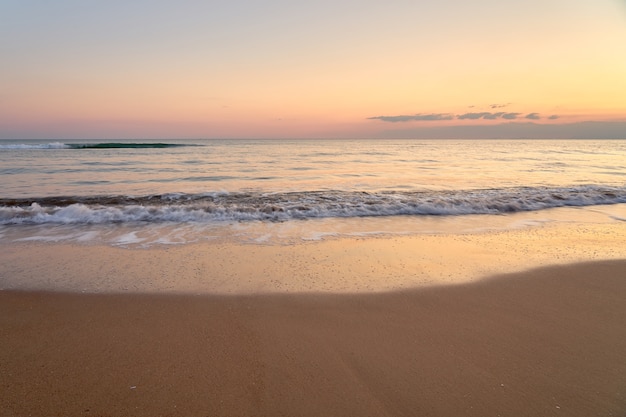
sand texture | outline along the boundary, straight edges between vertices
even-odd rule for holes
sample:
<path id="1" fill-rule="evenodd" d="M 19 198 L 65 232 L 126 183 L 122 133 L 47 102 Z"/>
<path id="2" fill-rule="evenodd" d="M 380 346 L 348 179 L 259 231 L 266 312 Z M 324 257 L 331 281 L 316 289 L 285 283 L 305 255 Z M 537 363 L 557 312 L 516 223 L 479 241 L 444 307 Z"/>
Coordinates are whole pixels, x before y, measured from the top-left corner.
<path id="1" fill-rule="evenodd" d="M 374 294 L 269 294 L 224 296 L 208 295 L 75 294 L 40 292 L 0 291 L 0 416 L 487 416 L 626 416 L 626 260 L 560 266 L 507 275 L 477 283 Z"/>
<path id="2" fill-rule="evenodd" d="M 436 285 L 471 282 L 489 276 L 532 269 L 536 267 L 586 261 L 626 259 L 626 222 L 610 224 L 570 224 L 548 227 L 535 227 L 489 233 L 438 235 L 416 235 L 359 239 L 349 238 L 297 243 L 288 245 L 260 245 L 236 243 L 206 243 L 144 249 L 130 249 L 100 245 L 87 245 L 60 243 L 17 242 L 0 244 L 0 289 L 69 292 L 143 293 L 252 294 L 296 293 L 311 292 L 332 294 L 385 292 Z"/>

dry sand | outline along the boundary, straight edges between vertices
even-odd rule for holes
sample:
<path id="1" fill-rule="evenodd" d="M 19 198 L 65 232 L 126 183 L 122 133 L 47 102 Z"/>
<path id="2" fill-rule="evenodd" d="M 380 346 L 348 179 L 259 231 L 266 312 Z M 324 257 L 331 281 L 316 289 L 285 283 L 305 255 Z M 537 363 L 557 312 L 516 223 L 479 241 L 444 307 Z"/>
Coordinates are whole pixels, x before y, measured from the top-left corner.
<path id="1" fill-rule="evenodd" d="M 626 260 L 558 266 L 504 276 L 476 283 L 374 294 L 268 294 L 224 296 L 208 295 L 75 294 L 0 290 L 0 416 L 10 416 L 486 416 L 625 416 L 626 408 Z"/>

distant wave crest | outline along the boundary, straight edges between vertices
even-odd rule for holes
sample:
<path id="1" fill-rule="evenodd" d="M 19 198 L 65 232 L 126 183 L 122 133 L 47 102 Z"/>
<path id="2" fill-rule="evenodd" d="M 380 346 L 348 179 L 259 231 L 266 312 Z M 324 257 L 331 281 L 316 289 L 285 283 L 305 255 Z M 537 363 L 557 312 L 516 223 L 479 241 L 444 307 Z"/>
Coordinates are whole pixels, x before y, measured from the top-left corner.
<path id="1" fill-rule="evenodd" d="M 71 143 L 51 142 L 53 143 L 39 144 L 6 144 L 0 145 L 0 149 L 123 149 L 127 148 L 132 149 L 155 148 L 168 148 L 192 146 L 201 146 L 199 145 L 182 144 L 172 143 L 128 143 L 116 142 L 94 143 Z"/>
<path id="2" fill-rule="evenodd" d="M 564 188 L 534 187 L 456 191 L 393 192 L 368 193 L 362 192 L 326 191 L 275 193 L 230 193 L 170 194 L 134 197 L 128 196 L 95 196 L 49 197 L 29 199 L 0 199 L 0 224 L 107 224 L 137 222 L 198 222 L 203 223 L 241 221 L 284 221 L 315 218 L 417 215 L 434 215 L 441 216 L 479 214 L 501 214 L 564 207 L 626 203 L 626 187 L 603 187 L 590 185 Z"/>
<path id="3" fill-rule="evenodd" d="M 159 143 L 122 143 L 110 142 L 112 143 L 82 144 L 68 144 L 67 147 L 74 149 L 108 149 L 141 148 L 166 148 L 179 147 L 192 146 L 185 144 Z"/>

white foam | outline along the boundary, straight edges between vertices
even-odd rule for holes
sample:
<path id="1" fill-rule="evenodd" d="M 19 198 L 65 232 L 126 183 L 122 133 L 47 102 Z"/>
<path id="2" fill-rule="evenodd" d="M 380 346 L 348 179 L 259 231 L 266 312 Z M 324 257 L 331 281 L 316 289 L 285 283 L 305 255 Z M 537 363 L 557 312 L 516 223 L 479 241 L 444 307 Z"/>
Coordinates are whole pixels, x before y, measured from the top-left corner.
<path id="1" fill-rule="evenodd" d="M 300 219 L 398 216 L 406 215 L 415 216 L 457 216 L 477 214 L 504 214 L 535 211 L 560 207 L 583 207 L 605 204 L 626 203 L 626 188 L 583 186 L 568 188 L 525 188 L 478 190 L 464 190 L 445 192 L 390 192 L 384 193 L 332 192 L 311 192 L 264 194 L 255 193 L 199 195 L 173 194 L 162 195 L 160 200 L 149 197 L 120 201 L 115 197 L 83 199 L 84 203 L 76 203 L 61 207 L 54 206 L 59 203 L 53 199 L 41 199 L 28 207 L 0 206 L 0 224 L 102 224 L 139 222 L 218 223 L 237 221 L 275 221 L 282 222 Z"/>
<path id="2" fill-rule="evenodd" d="M 8 144 L 0 145 L 0 149 L 65 149 L 70 147 L 64 143 L 56 142 L 51 143 L 41 144 Z"/>
<path id="3" fill-rule="evenodd" d="M 116 237 L 112 242 L 113 246 L 114 245 L 124 246 L 137 244 L 145 241 L 147 239 L 138 237 L 136 231 Z"/>
<path id="4" fill-rule="evenodd" d="M 89 232 L 79 233 L 76 239 L 79 242 L 90 242 L 95 241 L 99 238 L 100 234 L 99 232 L 95 231 L 87 231 Z"/>

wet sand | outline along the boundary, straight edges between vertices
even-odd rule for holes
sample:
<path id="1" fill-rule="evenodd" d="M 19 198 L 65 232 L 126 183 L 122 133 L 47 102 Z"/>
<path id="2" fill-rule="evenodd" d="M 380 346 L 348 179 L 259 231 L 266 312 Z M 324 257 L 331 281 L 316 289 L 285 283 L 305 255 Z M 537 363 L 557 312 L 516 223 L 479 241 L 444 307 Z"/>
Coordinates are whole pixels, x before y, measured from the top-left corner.
<path id="1" fill-rule="evenodd" d="M 626 416 L 626 261 L 603 261 L 530 270 L 473 283 L 383 293 L 329 294 L 176 295 L 172 294 L 90 294 L 0 290 L 0 416 L 55 415 L 90 416 L 474 416 Z M 50 274 L 63 273 L 63 269 L 50 263 Z"/>
<path id="2" fill-rule="evenodd" d="M 248 244 L 237 242 L 211 242 L 173 246 L 157 246 L 146 249 L 70 243 L 10 242 L 0 243 L 0 290 L 22 290 L 99 293 L 169 293 L 229 295 L 314 292 L 332 294 L 385 292 L 419 288 L 435 285 L 473 282 L 488 276 L 521 271 L 543 266 L 612 259 L 626 259 L 626 222 L 598 224 L 582 224 L 574 222 L 558 226 L 534 227 L 498 232 L 465 234 L 419 235 L 361 238 L 345 238 L 289 244 Z"/>

